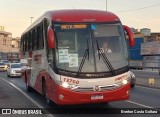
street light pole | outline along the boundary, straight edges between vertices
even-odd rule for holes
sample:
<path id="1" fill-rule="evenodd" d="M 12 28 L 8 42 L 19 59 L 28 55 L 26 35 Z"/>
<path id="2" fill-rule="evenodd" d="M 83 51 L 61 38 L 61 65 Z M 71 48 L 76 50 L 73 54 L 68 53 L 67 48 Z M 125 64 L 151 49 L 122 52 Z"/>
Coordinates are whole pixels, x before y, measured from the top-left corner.
<path id="1" fill-rule="evenodd" d="M 32 23 L 32 19 L 35 17 L 30 17 L 31 19 L 31 25 Z"/>
<path id="2" fill-rule="evenodd" d="M 106 1 L 106 12 L 107 10 L 107 0 Z"/>

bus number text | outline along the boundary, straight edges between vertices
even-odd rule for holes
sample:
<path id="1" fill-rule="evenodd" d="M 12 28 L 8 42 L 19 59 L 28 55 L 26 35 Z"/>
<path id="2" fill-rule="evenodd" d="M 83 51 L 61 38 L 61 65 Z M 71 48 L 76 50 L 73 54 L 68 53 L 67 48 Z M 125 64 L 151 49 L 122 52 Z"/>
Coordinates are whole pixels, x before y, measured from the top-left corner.
<path id="1" fill-rule="evenodd" d="M 72 83 L 75 84 L 79 84 L 79 80 L 75 80 L 68 78 L 64 78 L 64 82 Z"/>

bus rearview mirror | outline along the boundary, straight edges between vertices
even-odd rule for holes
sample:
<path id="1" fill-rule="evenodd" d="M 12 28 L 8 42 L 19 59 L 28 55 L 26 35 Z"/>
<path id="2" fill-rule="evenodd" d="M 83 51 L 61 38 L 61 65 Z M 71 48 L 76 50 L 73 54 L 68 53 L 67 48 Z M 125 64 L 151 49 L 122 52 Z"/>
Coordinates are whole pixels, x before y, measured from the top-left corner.
<path id="1" fill-rule="evenodd" d="M 52 47 L 53 49 L 55 44 L 53 43 L 55 42 L 54 39 L 54 33 L 52 28 L 50 26 L 48 29 L 48 35 L 47 33 L 48 39 L 48 48 L 52 49 Z"/>
<path id="2" fill-rule="evenodd" d="M 135 41 L 133 32 L 131 30 L 128 26 L 123 25 L 124 30 L 126 31 L 129 39 L 129 44 L 132 48 L 135 44 Z"/>

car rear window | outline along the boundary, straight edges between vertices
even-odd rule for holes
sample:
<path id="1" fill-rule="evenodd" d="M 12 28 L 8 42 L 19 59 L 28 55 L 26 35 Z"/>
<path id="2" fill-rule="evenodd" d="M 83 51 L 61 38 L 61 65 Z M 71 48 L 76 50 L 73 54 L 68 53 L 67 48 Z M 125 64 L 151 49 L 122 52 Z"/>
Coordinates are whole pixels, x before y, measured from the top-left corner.
<path id="1" fill-rule="evenodd" d="M 21 64 L 13 64 L 12 63 L 11 68 L 21 68 Z"/>

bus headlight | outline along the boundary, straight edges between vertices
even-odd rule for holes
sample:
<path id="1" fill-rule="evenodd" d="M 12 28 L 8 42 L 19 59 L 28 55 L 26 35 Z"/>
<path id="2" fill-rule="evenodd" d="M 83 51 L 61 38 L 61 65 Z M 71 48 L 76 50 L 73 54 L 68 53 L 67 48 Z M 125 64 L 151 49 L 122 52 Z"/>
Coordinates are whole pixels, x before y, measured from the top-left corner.
<path id="1" fill-rule="evenodd" d="M 69 87 L 69 84 L 67 82 L 63 82 L 62 85 L 62 87 L 67 88 Z"/>
<path id="2" fill-rule="evenodd" d="M 126 79 L 121 82 L 124 84 L 124 85 L 128 83 L 128 81 Z"/>
<path id="3" fill-rule="evenodd" d="M 60 85 L 63 87 L 69 89 L 75 89 L 79 87 L 77 85 L 69 84 L 68 82 L 64 82 Z"/>

